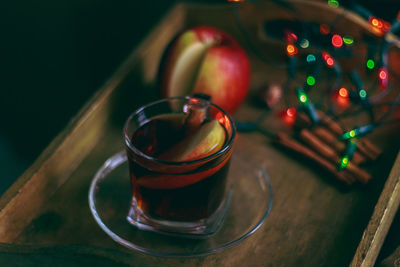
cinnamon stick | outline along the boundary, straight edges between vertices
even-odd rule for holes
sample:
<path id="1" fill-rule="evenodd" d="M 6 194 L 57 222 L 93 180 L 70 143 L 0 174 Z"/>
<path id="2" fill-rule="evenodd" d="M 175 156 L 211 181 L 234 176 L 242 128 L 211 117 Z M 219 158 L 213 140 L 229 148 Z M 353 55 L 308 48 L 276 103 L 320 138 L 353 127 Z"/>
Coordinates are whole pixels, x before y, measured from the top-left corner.
<path id="1" fill-rule="evenodd" d="M 382 152 L 382 150 L 372 143 L 367 139 L 362 139 L 361 142 L 364 143 L 364 144 L 369 150 L 377 155 L 380 155 Z"/>
<path id="2" fill-rule="evenodd" d="M 367 139 L 361 139 L 359 143 L 358 141 L 358 146 L 359 150 L 372 160 L 375 160 L 382 152 L 383 151 L 373 144 Z M 340 135 L 343 133 L 343 129 L 341 127 L 338 123 L 334 121 L 323 112 L 322 111 L 318 111 L 318 115 L 321 117 L 321 121 L 333 132 L 338 135 Z"/>
<path id="3" fill-rule="evenodd" d="M 339 153 L 341 153 L 345 150 L 346 146 L 342 141 L 338 140 L 338 138 L 331 132 L 325 128 L 321 127 L 316 127 L 312 129 L 311 130 L 313 134 L 314 134 L 321 140 L 326 144 L 330 146 L 334 149 Z M 358 165 L 359 164 L 363 163 L 366 161 L 366 157 L 362 155 L 357 151 L 355 151 L 352 158 L 352 162 L 353 162 Z"/>
<path id="4" fill-rule="evenodd" d="M 285 133 L 279 132 L 277 135 L 278 139 L 275 142 L 284 146 L 292 150 L 305 156 L 319 164 L 323 168 L 328 171 L 338 179 L 348 184 L 352 184 L 355 180 L 354 176 L 346 171 L 341 171 L 340 173 L 337 169 L 335 165 L 323 158 L 313 151 L 307 147 L 295 140 Z"/>
<path id="5" fill-rule="evenodd" d="M 341 135 L 343 132 L 342 126 L 333 120 L 323 112 L 319 110 L 317 112 L 320 118 L 321 123 L 324 125 L 334 133 L 337 135 Z"/>
<path id="6" fill-rule="evenodd" d="M 343 133 L 343 129 L 342 128 L 338 123 L 334 121 L 322 111 L 318 110 L 317 113 L 319 117 L 320 121 L 320 124 L 323 125 L 338 136 L 339 135 Z M 311 126 L 312 122 L 310 118 L 304 113 L 299 113 L 296 117 L 295 125 L 300 128 L 305 128 Z"/>
<path id="7" fill-rule="evenodd" d="M 313 135 L 310 131 L 306 129 L 302 129 L 300 133 L 300 139 L 303 141 L 312 148 L 318 153 L 327 159 L 331 160 L 335 163 L 337 163 L 339 159 L 338 160 L 339 157 L 336 151 L 321 141 L 317 136 Z"/>
<path id="8" fill-rule="evenodd" d="M 373 161 L 375 160 L 377 156 L 372 153 L 365 147 L 363 142 L 359 141 L 357 144 L 357 150 L 369 160 Z"/>
<path id="9" fill-rule="evenodd" d="M 300 133 L 300 138 L 311 147 L 324 157 L 332 162 L 337 164 L 340 160 L 340 158 L 336 151 L 324 143 L 316 136 L 306 129 L 302 129 Z M 350 161 L 347 166 L 346 169 L 356 177 L 359 181 L 363 183 L 367 183 L 371 179 L 371 175 Z"/>
<path id="10" fill-rule="evenodd" d="M 373 160 L 375 160 L 382 152 L 382 150 L 373 144 L 367 139 L 361 139 L 359 143 L 360 144 L 360 148 L 361 146 L 371 158 Z"/>
<path id="11" fill-rule="evenodd" d="M 357 148 L 360 153 L 356 153 L 361 155 L 365 159 L 371 160 L 375 160 L 383 151 L 377 147 L 368 140 L 366 139 L 362 139 L 357 144 Z M 336 138 L 343 133 L 343 129 L 338 123 L 333 120 L 322 111 L 318 110 L 317 112 L 320 118 L 320 123 L 327 128 L 330 132 L 334 134 L 335 138 Z M 296 118 L 295 125 L 300 128 L 305 128 L 311 126 L 311 121 L 306 114 L 300 112 Z M 359 156 L 354 156 L 356 157 L 355 162 L 359 162 Z M 360 163 L 365 161 L 361 160 Z"/>

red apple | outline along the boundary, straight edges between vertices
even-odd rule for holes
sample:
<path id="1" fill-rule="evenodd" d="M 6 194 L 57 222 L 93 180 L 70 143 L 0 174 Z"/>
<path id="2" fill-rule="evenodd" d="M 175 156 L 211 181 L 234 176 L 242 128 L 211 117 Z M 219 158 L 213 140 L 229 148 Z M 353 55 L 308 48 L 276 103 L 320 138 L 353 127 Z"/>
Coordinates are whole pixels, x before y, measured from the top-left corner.
<path id="1" fill-rule="evenodd" d="M 233 113 L 243 101 L 249 89 L 250 75 L 250 66 L 249 61 L 245 52 L 241 47 L 232 37 L 218 29 L 207 26 L 200 26 L 189 29 L 178 36 L 170 45 L 166 52 L 163 64 L 161 65 L 160 74 L 161 81 L 160 83 L 163 96 L 168 97 L 191 95 L 195 93 L 202 93 L 211 96 L 212 102 L 223 108 L 229 113 Z"/>

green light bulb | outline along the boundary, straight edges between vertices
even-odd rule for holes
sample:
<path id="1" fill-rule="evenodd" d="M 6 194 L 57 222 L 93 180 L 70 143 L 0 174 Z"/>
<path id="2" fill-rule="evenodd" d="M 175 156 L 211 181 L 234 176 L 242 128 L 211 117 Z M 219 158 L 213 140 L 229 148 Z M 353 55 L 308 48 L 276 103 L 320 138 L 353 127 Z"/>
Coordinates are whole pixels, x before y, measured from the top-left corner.
<path id="1" fill-rule="evenodd" d="M 309 102 L 308 104 L 308 99 L 307 95 L 301 88 L 297 87 L 296 88 L 296 93 L 300 102 L 305 105 L 308 106 Z"/>
<path id="2" fill-rule="evenodd" d="M 304 94 L 300 94 L 299 97 L 300 102 L 305 103 L 307 102 L 307 96 Z"/>
<path id="3" fill-rule="evenodd" d="M 340 139 L 345 140 L 352 138 L 354 138 L 356 135 L 356 131 L 354 130 L 350 130 L 352 131 L 349 131 L 343 134 L 340 138 Z"/>
<path id="4" fill-rule="evenodd" d="M 367 62 L 367 66 L 369 69 L 373 69 L 375 66 L 375 64 L 373 60 L 371 59 L 370 58 Z"/>
<path id="5" fill-rule="evenodd" d="M 302 39 L 300 43 L 300 47 L 304 49 L 309 47 L 309 41 L 306 39 Z"/>
<path id="6" fill-rule="evenodd" d="M 374 130 L 376 126 L 375 124 L 370 124 L 362 126 L 361 126 L 354 129 L 343 134 L 338 138 L 342 140 L 347 140 L 351 138 L 363 136 L 366 134 L 367 134 Z"/>
<path id="7" fill-rule="evenodd" d="M 347 45 L 352 45 L 354 43 L 354 39 L 350 36 L 344 36 L 343 38 L 343 42 Z"/>
<path id="8" fill-rule="evenodd" d="M 312 76 L 308 76 L 307 79 L 307 83 L 310 87 L 311 86 L 315 85 L 315 81 L 316 82 L 314 77 Z"/>
<path id="9" fill-rule="evenodd" d="M 306 60 L 308 63 L 316 61 L 316 59 L 314 55 L 313 54 L 309 54 L 309 56 L 308 54 Z"/>
<path id="10" fill-rule="evenodd" d="M 363 89 L 359 91 L 359 94 L 360 98 L 365 99 L 367 95 L 367 92 Z"/>
<path id="11" fill-rule="evenodd" d="M 328 5 L 332 7 L 337 8 L 339 6 L 339 2 L 336 0 L 328 0 Z"/>
<path id="12" fill-rule="evenodd" d="M 346 168 L 349 162 L 349 158 L 346 156 L 344 156 L 340 161 L 340 169 L 342 169 Z"/>

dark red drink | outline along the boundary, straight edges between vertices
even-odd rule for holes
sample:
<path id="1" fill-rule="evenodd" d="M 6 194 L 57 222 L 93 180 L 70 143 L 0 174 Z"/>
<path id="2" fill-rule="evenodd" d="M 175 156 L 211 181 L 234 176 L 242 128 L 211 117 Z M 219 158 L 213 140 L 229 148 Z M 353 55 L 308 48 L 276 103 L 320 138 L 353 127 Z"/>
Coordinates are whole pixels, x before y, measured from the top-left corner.
<path id="1" fill-rule="evenodd" d="M 188 115 L 179 113 L 156 116 L 139 127 L 131 137 L 130 142 L 140 153 L 135 153 L 128 150 L 129 163 L 133 196 L 139 209 L 148 217 L 158 220 L 185 221 L 196 221 L 210 217 L 218 208 L 225 196 L 226 186 L 226 179 L 231 151 L 222 151 L 228 141 L 228 133 L 222 117 L 221 121 L 208 118 L 198 124 L 190 124 Z"/>

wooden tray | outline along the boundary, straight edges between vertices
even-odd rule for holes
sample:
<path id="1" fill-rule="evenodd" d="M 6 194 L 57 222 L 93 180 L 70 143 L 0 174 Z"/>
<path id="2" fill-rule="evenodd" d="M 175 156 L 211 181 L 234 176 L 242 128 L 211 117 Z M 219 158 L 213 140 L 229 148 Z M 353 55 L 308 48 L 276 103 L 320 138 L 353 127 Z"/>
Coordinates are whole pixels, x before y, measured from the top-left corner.
<path id="1" fill-rule="evenodd" d="M 252 68 L 252 81 L 249 99 L 235 115 L 236 119 L 252 120 L 263 110 L 251 104 L 250 95 L 261 85 L 271 81 L 285 81 L 285 71 L 265 64 L 252 50 L 244 40 L 255 36 L 243 36 L 233 17 L 234 5 L 212 6 L 180 4 L 174 7 L 161 22 L 132 53 L 116 72 L 30 167 L 0 199 L 0 262 L 12 264 L 32 264 L 89 265 L 104 264 L 144 266 L 164 265 L 179 266 L 312 266 L 373 266 L 398 207 L 400 198 L 400 156 L 396 159 L 399 143 L 394 126 L 385 128 L 369 138 L 384 150 L 384 155 L 369 168 L 374 178 L 368 185 L 345 188 L 330 179 L 326 173 L 272 145 L 269 138 L 258 133 L 240 134 L 239 143 L 270 173 L 274 194 L 274 200 L 271 212 L 265 223 L 253 236 L 236 246 L 218 254 L 203 257 L 179 259 L 154 257 L 130 251 L 111 240 L 96 224 L 89 210 L 87 198 L 90 183 L 96 171 L 108 157 L 123 149 L 122 126 L 129 113 L 139 106 L 158 97 L 156 81 L 159 62 L 165 48 L 172 38 L 181 30 L 194 25 L 205 24 L 216 26 L 229 32 L 248 49 Z M 240 14 L 249 32 L 257 33 L 261 22 L 268 19 L 288 16 L 285 9 L 268 1 L 257 7 L 246 6 Z M 329 9 L 325 3 L 301 2 L 292 0 L 291 5 L 298 14 L 311 20 L 329 21 L 335 18 L 342 9 Z M 360 18 L 345 12 L 338 26 L 356 37 L 361 33 L 370 30 L 368 24 Z M 261 45 L 269 51 L 271 55 L 281 54 L 282 45 L 279 41 L 266 38 Z M 274 115 L 265 123 L 265 127 L 275 128 Z"/>

